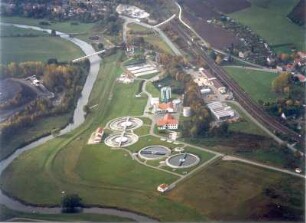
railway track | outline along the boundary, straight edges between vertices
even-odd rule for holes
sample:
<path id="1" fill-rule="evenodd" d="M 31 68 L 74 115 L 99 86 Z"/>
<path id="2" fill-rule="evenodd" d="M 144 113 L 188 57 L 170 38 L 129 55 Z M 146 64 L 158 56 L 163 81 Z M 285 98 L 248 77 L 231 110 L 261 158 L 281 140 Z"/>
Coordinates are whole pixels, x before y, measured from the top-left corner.
<path id="1" fill-rule="evenodd" d="M 288 137 L 292 140 L 296 142 L 303 143 L 304 141 L 302 137 L 297 133 L 282 124 L 274 117 L 266 113 L 266 111 L 255 103 L 237 83 L 228 76 L 226 72 L 211 59 L 201 47 L 199 44 L 195 44 L 189 48 L 192 54 L 197 56 L 201 56 L 206 62 L 208 66 L 214 75 L 226 86 L 232 91 L 235 98 L 251 115 L 270 130 L 275 133 L 279 133 Z M 186 41 L 192 42 L 192 38 L 186 30 L 179 25 L 172 22 L 171 21 L 170 25 L 172 29 L 176 32 Z"/>

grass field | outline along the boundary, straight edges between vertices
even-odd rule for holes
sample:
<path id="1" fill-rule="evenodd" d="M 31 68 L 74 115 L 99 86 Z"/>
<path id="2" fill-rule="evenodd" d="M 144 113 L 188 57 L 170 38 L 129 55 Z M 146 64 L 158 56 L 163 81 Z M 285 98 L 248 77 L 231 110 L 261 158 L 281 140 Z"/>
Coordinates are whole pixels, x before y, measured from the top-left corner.
<path id="1" fill-rule="evenodd" d="M 277 95 L 273 92 L 272 91 L 272 83 L 273 79 L 277 77 L 276 73 L 265 72 L 263 71 L 249 70 L 241 68 L 224 67 L 224 68 L 229 75 L 244 89 L 255 102 L 257 102 L 260 100 L 267 102 L 267 101 L 272 102 L 276 100 L 277 99 Z"/>
<path id="2" fill-rule="evenodd" d="M 292 45 L 296 46 L 298 50 L 306 50 L 304 30 L 303 27 L 300 27 L 290 21 L 287 16 L 295 6 L 298 2 L 298 0 L 251 0 L 251 7 L 231 14 L 229 16 L 248 26 L 257 33 L 261 36 L 273 47 L 273 45 L 288 45 L 289 48 Z M 275 48 L 276 52 L 289 51 L 283 47 L 279 48 Z"/>
<path id="3" fill-rule="evenodd" d="M 103 222 L 132 222 L 133 220 L 127 218 L 123 218 L 115 216 L 98 214 L 45 214 L 27 213 L 16 211 L 11 210 L 2 205 L 0 205 L 0 220 L 3 221 L 7 221 L 11 219 L 12 219 L 16 222 L 22 221 L 23 222 L 31 222 L 35 220 L 48 221 L 67 221 L 71 222 L 75 221 L 79 222 L 80 221 Z"/>
<path id="4" fill-rule="evenodd" d="M 146 88 L 148 92 L 153 96 L 151 97 L 160 97 L 160 91 L 154 86 L 152 82 L 148 82 L 146 85 Z"/>
<path id="5" fill-rule="evenodd" d="M 1 37 L 6 36 L 4 37 L 15 36 L 29 35 L 44 36 L 49 36 L 49 34 L 44 32 L 38 31 L 37 30 L 23 29 L 16 27 L 12 26 L 8 26 L 2 25 L 0 24 Z"/>
<path id="6" fill-rule="evenodd" d="M 232 103 L 228 102 L 229 105 L 238 113 L 240 117 L 240 121 L 235 123 L 231 123 L 229 126 L 229 130 L 235 132 L 241 132 L 249 134 L 259 135 L 263 136 L 267 136 L 267 133 L 265 132 L 254 123 L 243 113 L 239 107 Z"/>
<path id="7" fill-rule="evenodd" d="M 261 220 L 261 221 L 273 219 L 277 221 L 287 216 L 288 219 L 294 215 L 299 216 L 297 220 L 302 220 L 302 216 L 304 211 L 304 179 L 291 177 L 287 175 L 269 171 L 264 169 L 236 162 L 225 161 L 221 161 L 211 165 L 194 175 L 183 183 L 178 185 L 176 190 L 171 191 L 168 195 L 169 198 L 185 203 L 197 210 L 203 213 L 211 219 L 227 221 L 236 221 Z M 281 209 L 273 216 L 273 212 L 277 211 L 276 205 L 279 205 Z M 260 181 L 257 179 L 260 175 Z"/>
<path id="8" fill-rule="evenodd" d="M 133 97 L 138 89 L 138 82 L 131 85 L 116 84 L 115 79 L 121 72 L 117 62 L 122 55 L 118 53 L 103 60 L 103 64 L 90 98 L 90 105 L 99 104 L 87 117 L 87 122 L 77 129 L 63 136 L 57 138 L 33 150 L 26 152 L 15 160 L 4 172 L 1 179 L 3 190 L 19 198 L 31 203 L 51 205 L 59 203 L 63 189 L 67 193 L 78 193 L 86 205 L 100 205 L 115 206 L 141 212 L 165 221 L 174 220 L 186 220 L 198 221 L 206 218 L 201 214 L 188 206 L 178 202 L 174 202 L 156 192 L 156 186 L 161 183 L 174 181 L 177 177 L 173 175 L 144 166 L 134 161 L 123 151 L 115 151 L 103 145 L 86 145 L 89 135 L 98 126 L 103 126 L 111 119 L 125 115 L 138 115 L 142 114 L 146 99 Z M 149 144 L 144 140 L 145 145 Z"/>
<path id="9" fill-rule="evenodd" d="M 73 59 L 77 58 L 83 55 L 82 51 L 77 47 L 73 44 L 66 40 L 61 39 L 56 37 L 17 37 L 13 38 L 1 38 L 1 44 L 0 48 L 1 54 L 1 63 L 6 64 L 12 62 L 35 61 L 41 61 L 45 62 L 51 58 L 56 58 L 60 61 L 69 61 Z"/>
<path id="10" fill-rule="evenodd" d="M 172 55 L 173 53 L 169 46 L 158 36 L 150 34 L 138 35 L 137 33 L 137 36 L 141 36 L 143 37 L 145 42 L 147 42 L 165 52 Z M 128 27 L 129 29 L 134 31 L 137 32 L 150 32 L 150 30 L 149 29 L 133 23 L 131 24 L 129 24 Z"/>

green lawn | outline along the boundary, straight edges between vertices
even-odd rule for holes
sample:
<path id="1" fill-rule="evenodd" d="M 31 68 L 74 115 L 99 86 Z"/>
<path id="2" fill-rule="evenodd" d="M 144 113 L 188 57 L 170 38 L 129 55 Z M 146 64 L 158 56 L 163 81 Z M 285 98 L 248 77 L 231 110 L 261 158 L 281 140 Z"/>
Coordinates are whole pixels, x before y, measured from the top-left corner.
<path id="1" fill-rule="evenodd" d="M 47 33 L 35 30 L 28 29 L 24 29 L 12 26 L 8 26 L 2 25 L 0 23 L 1 36 L 9 37 L 10 36 L 17 36 L 28 35 L 45 36 L 49 36 L 49 34 Z"/>
<path id="2" fill-rule="evenodd" d="M 16 37 L 14 38 L 1 38 L 1 44 L 0 48 L 1 54 L 1 63 L 6 64 L 12 62 L 35 61 L 41 61 L 45 62 L 51 58 L 56 58 L 60 61 L 69 61 L 84 55 L 80 49 L 70 42 L 56 37 Z"/>
<path id="3" fill-rule="evenodd" d="M 115 216 L 110 215 L 94 214 L 47 214 L 27 213 L 11 210 L 2 205 L 0 205 L 0 220 L 3 221 L 7 221 L 10 219 L 14 219 L 14 221 L 32 222 L 33 220 L 50 221 L 67 221 L 71 222 L 75 221 L 79 222 L 80 221 L 103 222 L 132 222 L 133 220 L 127 218 L 123 218 Z"/>
<path id="4" fill-rule="evenodd" d="M 276 100 L 277 99 L 277 95 L 273 92 L 272 91 L 272 83 L 273 79 L 277 77 L 276 73 L 267 72 L 263 71 L 249 70 L 243 68 L 223 67 L 230 76 L 232 78 L 244 89 L 255 102 L 257 102 L 260 100 L 267 102 L 267 101 L 272 102 Z"/>
<path id="5" fill-rule="evenodd" d="M 286 44 L 290 47 L 291 44 L 295 46 L 300 50 L 306 50 L 305 39 L 305 31 L 303 27 L 300 27 L 290 21 L 287 16 L 295 6 L 299 0 L 250 0 L 252 6 L 243 10 L 230 14 L 229 16 L 248 26 L 257 33 L 265 39 L 271 46 L 276 45 L 282 44 Z M 289 51 L 283 48 L 275 48 L 276 52 Z"/>
<path id="6" fill-rule="evenodd" d="M 304 210 L 304 180 L 300 178 L 290 176 L 250 165 L 237 162 L 225 161 L 219 161 L 205 168 L 179 185 L 167 195 L 171 199 L 186 203 L 191 207 L 205 214 L 210 219 L 235 222 L 248 221 L 256 219 L 271 221 L 273 217 L 275 221 L 285 220 L 283 216 L 292 217 L 302 221 Z M 280 209 L 275 208 L 278 204 Z M 273 215 L 276 211 L 278 213 Z"/>
<path id="7" fill-rule="evenodd" d="M 121 53 L 103 59 L 101 70 L 90 97 L 89 105 L 98 104 L 87 117 L 87 121 L 79 128 L 63 136 L 57 138 L 33 150 L 26 152 L 16 159 L 4 172 L 1 177 L 2 187 L 6 192 L 27 202 L 38 204 L 54 205 L 59 204 L 63 189 L 67 193 L 78 193 L 86 205 L 99 205 L 114 206 L 132 210 L 153 216 L 164 221 L 176 220 L 197 221 L 205 219 L 203 215 L 187 205 L 171 201 L 156 191 L 156 186 L 161 183 L 174 181 L 177 177 L 173 175 L 144 166 L 133 160 L 126 152 L 113 150 L 103 145 L 86 145 L 91 132 L 99 126 L 104 126 L 110 119 L 126 115 L 138 115 L 142 114 L 146 98 L 135 98 L 135 93 L 138 89 L 138 83 L 127 85 L 116 83 L 115 80 L 121 73 L 118 63 Z M 158 138 L 152 137 L 143 139 L 143 145 L 139 144 L 133 145 L 132 150 L 148 145 L 148 141 L 161 144 Z"/>
<path id="8" fill-rule="evenodd" d="M 254 123 L 253 122 L 249 117 L 245 115 L 239 107 L 232 103 L 228 102 L 228 106 L 229 105 L 239 114 L 240 120 L 240 121 L 235 123 L 231 123 L 229 126 L 229 130 L 235 132 L 241 132 L 249 134 L 259 135 L 263 136 L 267 136 L 267 133 L 265 132 Z"/>
<path id="9" fill-rule="evenodd" d="M 152 82 L 148 82 L 146 85 L 146 89 L 152 96 L 153 97 L 160 97 L 160 90 L 155 87 Z"/>

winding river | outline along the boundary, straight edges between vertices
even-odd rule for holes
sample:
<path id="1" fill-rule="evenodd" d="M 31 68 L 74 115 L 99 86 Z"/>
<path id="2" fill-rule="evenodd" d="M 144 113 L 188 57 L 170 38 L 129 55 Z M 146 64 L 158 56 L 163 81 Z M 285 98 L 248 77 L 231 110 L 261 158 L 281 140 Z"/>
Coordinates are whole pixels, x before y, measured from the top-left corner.
<path id="1" fill-rule="evenodd" d="M 100 68 L 101 58 L 97 55 L 89 57 L 90 64 L 90 68 L 88 76 L 85 83 L 80 97 L 78 100 L 77 105 L 74 111 L 73 118 L 73 122 L 66 127 L 60 131 L 60 135 L 65 134 L 75 129 L 81 125 L 85 120 L 85 113 L 83 110 L 83 108 L 88 102 L 89 97 Z M 25 212 L 32 212 L 48 214 L 57 214 L 62 212 L 60 207 L 51 208 L 26 205 L 12 198 L 7 196 L 0 190 L 0 204 L 2 204 L 13 210 Z M 156 221 L 150 218 L 133 212 L 120 210 L 113 208 L 102 208 L 94 207 L 92 208 L 84 208 L 82 213 L 89 213 L 104 214 L 127 218 L 140 222 L 149 222 Z M 0 176 L 2 173 L 16 157 L 20 156 L 24 151 L 30 150 L 54 138 L 52 135 L 41 138 L 40 139 L 17 150 L 10 156 L 6 159 L 0 162 Z M 71 42 L 78 46 L 84 53 L 85 55 L 89 55 L 95 53 L 95 51 L 91 45 L 79 39 L 75 38 L 70 38 L 68 34 L 63 33 L 57 31 L 56 33 L 62 38 Z M 14 26 L 19 28 L 30 29 L 51 33 L 51 29 L 44 29 L 40 27 L 16 24 L 6 23 L 0 23 L 2 25 L 10 26 Z"/>

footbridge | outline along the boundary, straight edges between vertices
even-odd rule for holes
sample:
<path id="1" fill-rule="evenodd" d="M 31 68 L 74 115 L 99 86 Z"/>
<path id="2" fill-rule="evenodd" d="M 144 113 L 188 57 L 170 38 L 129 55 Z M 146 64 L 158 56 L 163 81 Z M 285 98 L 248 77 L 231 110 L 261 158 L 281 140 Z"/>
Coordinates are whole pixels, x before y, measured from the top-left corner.
<path id="1" fill-rule="evenodd" d="M 157 28 L 169 22 L 176 17 L 176 14 L 173 14 L 171 17 L 164 21 L 154 26 L 153 27 Z"/>
<path id="2" fill-rule="evenodd" d="M 92 54 L 87 55 L 76 59 L 72 60 L 72 63 L 75 63 L 83 60 L 92 56 L 100 54 L 105 52 L 107 50 L 102 50 L 97 52 L 96 52 Z"/>

